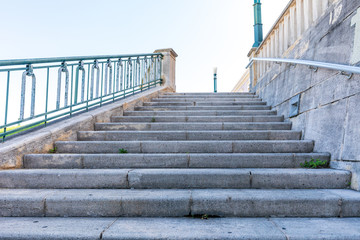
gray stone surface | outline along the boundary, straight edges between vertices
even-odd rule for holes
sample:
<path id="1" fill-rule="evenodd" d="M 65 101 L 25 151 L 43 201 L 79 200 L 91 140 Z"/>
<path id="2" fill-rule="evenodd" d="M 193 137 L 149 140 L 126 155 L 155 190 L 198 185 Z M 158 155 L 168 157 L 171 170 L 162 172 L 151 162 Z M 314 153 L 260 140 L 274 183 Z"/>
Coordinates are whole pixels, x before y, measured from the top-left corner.
<path id="1" fill-rule="evenodd" d="M 193 111 L 187 110 L 189 111 L 124 111 L 124 116 L 243 116 L 264 115 L 276 115 L 277 113 L 276 111 L 272 110 L 241 110 L 237 111 L 225 110 L 209 111 L 203 110 Z"/>
<path id="2" fill-rule="evenodd" d="M 360 112 L 359 108 L 360 98 L 360 93 L 356 94 L 358 95 L 353 96 L 348 99 L 347 108 L 348 109 L 346 122 L 344 124 L 344 129 L 345 131 L 344 136 L 343 149 L 341 159 L 346 160 L 355 160 L 360 162 Z M 360 175 L 360 171 L 356 171 L 356 174 Z M 357 181 L 358 183 L 359 185 L 360 181 Z M 357 189 L 360 190 L 360 188 Z"/>
<path id="3" fill-rule="evenodd" d="M 238 153 L 294 153 L 309 153 L 313 151 L 313 145 L 314 145 L 313 141 L 301 141 L 290 140 L 286 141 L 233 141 L 233 152 Z"/>
<path id="4" fill-rule="evenodd" d="M 359 184 L 360 182 L 360 162 L 344 161 L 331 161 L 330 163 L 330 167 L 336 169 L 344 169 L 348 171 L 351 171 L 352 175 L 350 184 L 349 184 L 351 188 L 355 190 L 359 190 L 360 188 Z"/>
<path id="5" fill-rule="evenodd" d="M 305 139 L 313 139 L 315 142 L 315 151 L 324 152 L 330 152 L 332 159 L 339 159 L 340 157 L 341 147 L 343 139 L 343 125 L 345 120 L 346 114 L 346 101 L 340 101 L 320 108 L 316 111 L 312 111 L 307 114 L 307 120 L 305 134 Z M 331 129 L 331 131 L 327 130 Z"/>
<path id="6" fill-rule="evenodd" d="M 154 239 L 158 240 L 162 239 L 166 239 L 201 240 L 199 239 L 216 240 L 220 239 L 224 240 L 247 239 L 258 240 L 262 239 L 275 240 L 286 240 L 285 236 L 267 219 L 241 219 L 231 218 L 219 219 L 211 218 L 207 220 L 184 218 L 153 218 L 149 219 L 127 218 L 125 219 L 118 219 L 103 235 L 103 240 L 113 240 L 117 239 L 122 240 L 139 239 L 137 240 Z"/>
<path id="7" fill-rule="evenodd" d="M 258 95 L 281 114 L 287 117 L 289 110 L 289 99 L 296 95 L 301 93 L 300 110 L 300 115 L 290 119 L 293 123 L 294 130 L 301 130 L 304 134 L 304 139 L 310 139 L 315 140 L 315 152 L 330 152 L 332 160 L 347 162 L 351 161 L 356 162 L 360 161 L 359 139 L 360 133 L 359 127 L 360 121 L 359 111 L 360 75 L 355 73 L 350 79 L 336 70 L 328 70 L 320 67 L 315 73 L 306 66 L 299 65 L 295 67 L 284 64 L 280 66 L 274 63 L 261 78 L 257 79 L 255 90 Z M 282 58 L 290 58 L 359 66 L 359 63 L 354 62 L 352 56 L 357 52 L 355 37 L 358 33 L 358 26 L 352 22 L 359 12 L 360 5 L 358 1 L 337 0 L 330 3 L 326 12 L 306 31 L 302 35 L 284 54 Z M 359 191 L 359 179 L 351 185 Z M 359 175 L 359 169 L 355 167 L 351 169 L 354 175 Z M 344 167 L 349 166 L 345 162 Z"/>
<path id="8" fill-rule="evenodd" d="M 122 130 L 127 131 L 133 130 L 140 131 L 150 131 L 148 130 L 157 131 L 185 130 L 191 130 L 195 131 L 204 130 L 291 130 L 291 123 L 287 122 L 252 122 L 248 123 L 238 122 L 219 122 L 201 123 L 197 122 L 177 123 L 172 123 L 168 122 L 164 123 L 158 123 L 99 123 L 95 124 L 95 131 L 118 131 Z"/>
<path id="9" fill-rule="evenodd" d="M 283 122 L 284 118 L 283 116 L 271 116 L 266 116 L 202 116 L 204 117 L 198 116 L 187 116 L 189 117 L 183 116 L 158 116 L 154 117 L 148 116 L 118 116 L 112 117 L 111 121 L 114 122 Z"/>
<path id="10" fill-rule="evenodd" d="M 82 155 L 76 154 L 61 154 L 63 155 L 57 154 L 27 154 L 29 155 L 24 155 L 23 164 L 24 168 L 28 169 L 43 168 L 56 168 L 63 169 L 82 168 L 82 165 L 83 159 Z"/>
<path id="11" fill-rule="evenodd" d="M 49 190 L 19 189 L 13 190 L 15 189 L 0 189 L 1 194 L 0 195 L 0 217 L 18 217 L 25 216 L 32 217 L 34 216 L 41 217 L 45 216 L 45 198 L 54 191 Z"/>
<path id="12" fill-rule="evenodd" d="M 272 154 L 248 153 L 244 154 L 240 153 L 227 153 L 213 154 L 208 153 L 196 154 L 167 154 L 162 154 L 43 154 L 36 154 L 26 155 L 24 161 L 24 167 L 31 169 L 53 168 L 57 169 L 80 168 L 96 169 L 111 168 L 191 168 L 296 168 L 300 167 L 300 163 L 314 159 L 318 159 L 322 161 L 329 160 L 329 154 L 315 153 L 302 154 L 284 153 L 270 153 Z"/>
<path id="13" fill-rule="evenodd" d="M 339 197 L 330 193 L 317 190 L 273 190 L 198 190 L 192 192 L 192 199 L 193 203 L 191 207 L 192 214 L 204 214 L 220 216 L 247 217 L 267 217 L 271 216 L 292 217 L 330 217 L 339 216 L 340 209 L 338 205 Z"/>
<path id="14" fill-rule="evenodd" d="M 351 172 L 342 170 L 322 169 L 250 169 L 252 178 L 251 185 L 252 188 L 265 189 L 273 189 L 277 188 L 286 189 L 332 189 L 346 188 L 351 179 Z"/>
<path id="15" fill-rule="evenodd" d="M 45 218 L 0 218 L 0 240 L 26 240 L 30 239 L 39 240 L 47 240 L 51 239 L 64 240 L 99 240 L 102 233 L 115 222 L 116 218 L 52 218 L 49 217 Z"/>
<path id="16" fill-rule="evenodd" d="M 306 240 L 310 239 L 315 240 L 321 240 L 325 239 L 330 240 L 351 240 L 360 239 L 360 218 L 325 218 L 321 219 L 317 218 L 271 218 L 270 221 L 276 224 L 277 227 L 286 235 L 288 239 L 295 240 Z"/>
<path id="17" fill-rule="evenodd" d="M 276 216 L 299 217 L 352 217 L 360 214 L 360 193 L 352 190 L 337 190 L 271 189 L 267 190 L 255 189 L 251 190 L 247 189 L 206 189 L 178 190 L 174 189 L 144 190 L 128 190 L 120 189 L 116 190 L 94 189 L 76 189 L 38 190 L 0 189 L 0 216 L 14 216 L 23 217 L 27 216 L 74 217 L 114 217 L 118 216 L 169 217 L 178 217 L 190 215 L 200 215 L 204 214 L 229 217 L 233 216 L 240 217 L 261 217 Z"/>
<path id="18" fill-rule="evenodd" d="M 128 180 L 130 188 L 141 189 L 183 189 L 194 188 L 198 189 L 215 188 L 250 188 L 250 169 L 143 169 L 141 170 L 134 170 L 129 172 Z"/>
<path id="19" fill-rule="evenodd" d="M 121 190 L 87 189 L 70 189 L 66 190 L 57 190 L 50 194 L 46 198 L 46 203 L 45 216 L 48 217 L 116 217 L 121 216 L 125 213 L 122 208 L 122 192 Z"/>
<path id="20" fill-rule="evenodd" d="M 10 170 L 0 171 L 0 188 L 9 188 L 52 189 L 76 189 L 80 188 L 97 189 L 101 188 L 105 189 L 114 188 L 112 189 L 121 188 L 128 188 L 127 175 L 130 170 L 124 169 L 47 169 L 26 169 L 22 170 L 18 169 L 16 170 Z"/>
<path id="21" fill-rule="evenodd" d="M 180 131 L 86 131 L 88 132 L 82 131 L 78 132 L 78 141 L 124 141 L 147 140 L 300 140 L 301 133 L 299 132 L 282 130 L 276 131 L 261 131 L 257 130 L 249 131 L 235 130 L 231 131 L 227 130 L 221 131 L 187 131 L 182 130 Z"/>
<path id="22" fill-rule="evenodd" d="M 56 142 L 55 145 L 57 148 L 58 153 L 119 153 L 119 149 L 125 149 L 130 153 L 207 153 L 289 153 L 310 153 L 313 149 L 313 141 L 306 140 L 302 141 L 294 140 L 279 141 L 281 140 L 267 141 L 262 140 L 242 141 L 228 141 L 225 140 L 221 141 L 127 141 L 87 141 L 65 142 Z"/>
<path id="23" fill-rule="evenodd" d="M 5 240 L 23 240 L 34 239 L 38 240 L 53 239 L 77 240 L 88 239 L 115 239 L 124 240 L 137 239 L 141 240 L 150 239 L 183 239 L 187 240 L 204 239 L 214 240 L 221 239 L 227 240 L 238 239 L 251 239 L 258 240 L 262 239 L 277 240 L 295 239 L 300 240 L 312 239 L 317 240 L 327 239 L 332 240 L 352 240 L 360 238 L 359 218 L 210 218 L 206 220 L 187 218 L 50 218 L 29 218 L 0 218 L 0 239 Z"/>
<path id="24" fill-rule="evenodd" d="M 162 190 L 128 190 L 122 192 L 122 207 L 124 216 L 135 217 L 182 217 L 188 215 L 190 211 L 191 197 L 190 199 L 191 194 L 190 190 Z"/>
<path id="25" fill-rule="evenodd" d="M 223 168 L 225 167 L 242 168 L 296 168 L 300 167 L 300 163 L 305 163 L 303 162 L 308 161 L 312 158 L 323 160 L 329 160 L 329 155 L 325 154 L 318 154 L 314 153 L 308 154 L 278 153 L 267 154 L 265 153 L 233 153 L 231 154 L 190 154 L 190 158 L 189 165 L 192 168 Z"/>
<path id="26" fill-rule="evenodd" d="M 253 101 L 261 101 L 261 99 L 259 98 L 240 97 L 236 98 L 221 98 L 211 97 L 206 98 L 202 97 L 186 98 L 166 97 L 163 97 L 159 98 L 154 98 L 150 101 L 155 102 L 199 102 L 209 101 L 214 102 L 221 102 L 225 101 L 230 102 L 230 101 L 234 102 Z"/>
<path id="27" fill-rule="evenodd" d="M 241 106 L 230 106 L 224 105 L 226 106 L 151 106 L 135 107 L 135 111 L 169 111 L 190 110 L 206 110 L 230 110 L 234 111 L 241 110 L 269 110 L 272 108 L 268 106 L 260 106 L 256 105 L 252 106 L 245 105 Z"/>
<path id="28" fill-rule="evenodd" d="M 67 140 L 71 141 L 76 139 L 76 133 L 80 130 L 94 130 L 94 122 L 109 122 L 112 116 L 122 115 L 123 110 L 130 110 L 134 109 L 134 106 L 158 96 L 160 91 L 168 91 L 168 89 L 164 87 L 158 87 L 134 96 L 131 96 L 123 100 L 93 110 L 74 117 L 70 119 L 66 119 L 60 122 L 55 123 L 45 128 L 42 128 L 26 135 L 17 137 L 7 141 L 0 146 L 0 169 L 22 168 L 23 158 L 24 154 L 37 153 L 46 153 L 55 146 L 52 145 L 56 141 Z"/>
<path id="29" fill-rule="evenodd" d="M 229 106 L 248 105 L 266 105 L 266 102 L 260 101 L 213 101 L 204 101 L 198 102 L 200 101 L 188 102 L 190 101 L 184 102 L 180 102 L 178 101 L 174 102 L 170 100 L 169 101 L 155 102 L 145 102 L 144 101 L 143 106 Z"/>

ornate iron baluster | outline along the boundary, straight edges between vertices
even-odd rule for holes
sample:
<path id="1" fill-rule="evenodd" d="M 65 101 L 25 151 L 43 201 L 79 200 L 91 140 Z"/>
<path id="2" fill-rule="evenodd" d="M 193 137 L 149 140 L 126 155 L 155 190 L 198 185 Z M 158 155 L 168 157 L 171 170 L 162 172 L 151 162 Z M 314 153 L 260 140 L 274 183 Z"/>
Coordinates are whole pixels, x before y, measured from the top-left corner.
<path id="1" fill-rule="evenodd" d="M 36 78 L 34 73 L 33 72 L 33 67 L 30 63 L 26 66 L 26 70 L 23 72 L 22 77 L 21 99 L 20 113 L 20 117 L 19 120 L 23 120 L 24 118 L 25 97 L 26 89 L 26 78 L 27 76 L 31 76 L 32 78 L 32 82 L 31 101 L 31 109 L 30 118 L 32 118 L 34 117 L 35 107 L 35 98 L 36 82 Z"/>

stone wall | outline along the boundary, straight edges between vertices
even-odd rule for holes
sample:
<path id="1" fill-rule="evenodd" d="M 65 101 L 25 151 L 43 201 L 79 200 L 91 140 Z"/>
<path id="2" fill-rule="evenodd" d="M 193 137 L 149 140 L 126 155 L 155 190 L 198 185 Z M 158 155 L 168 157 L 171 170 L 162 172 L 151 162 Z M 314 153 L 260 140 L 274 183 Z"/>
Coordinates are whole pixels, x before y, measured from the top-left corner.
<path id="1" fill-rule="evenodd" d="M 286 64 L 272 64 L 261 77 L 257 78 L 257 83 L 253 89 L 266 101 L 293 123 L 293 130 L 302 130 L 304 139 L 310 139 L 315 140 L 315 152 L 330 152 L 332 156 L 331 167 L 338 168 L 351 170 L 353 174 L 352 189 L 360 190 L 360 75 L 355 75 L 350 78 L 333 70 L 319 69 L 315 71 L 301 65 L 293 66 Z M 333 0 L 323 15 L 293 43 L 281 57 L 319 61 L 343 64 L 360 66 L 360 1 L 338 0 Z M 300 113 L 296 117 L 288 118 L 290 106 L 289 100 L 300 93 Z"/>

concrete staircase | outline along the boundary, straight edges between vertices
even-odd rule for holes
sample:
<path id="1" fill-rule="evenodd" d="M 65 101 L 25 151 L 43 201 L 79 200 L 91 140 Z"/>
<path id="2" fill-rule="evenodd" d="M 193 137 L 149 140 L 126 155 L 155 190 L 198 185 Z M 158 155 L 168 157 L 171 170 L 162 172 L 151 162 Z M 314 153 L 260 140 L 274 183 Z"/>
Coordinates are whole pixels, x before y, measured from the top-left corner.
<path id="1" fill-rule="evenodd" d="M 24 157 L 24 169 L 0 171 L 0 239 L 309 239 L 360 239 L 360 229 L 352 226 L 360 226 L 360 193 L 347 189 L 351 180 L 351 172 L 331 169 L 300 169 L 300 163 L 314 159 L 329 160 L 328 153 L 313 153 L 314 141 L 301 140 L 301 132 L 291 131 L 291 123 L 287 122 L 253 93 L 167 93 L 131 111 L 124 112 L 124 116 L 114 116 L 111 123 L 98 123 L 95 127 L 96 131 L 83 131 L 78 133 L 78 141 L 55 142 L 57 154 L 32 154 Z M 309 225 L 317 226 L 309 229 Z"/>

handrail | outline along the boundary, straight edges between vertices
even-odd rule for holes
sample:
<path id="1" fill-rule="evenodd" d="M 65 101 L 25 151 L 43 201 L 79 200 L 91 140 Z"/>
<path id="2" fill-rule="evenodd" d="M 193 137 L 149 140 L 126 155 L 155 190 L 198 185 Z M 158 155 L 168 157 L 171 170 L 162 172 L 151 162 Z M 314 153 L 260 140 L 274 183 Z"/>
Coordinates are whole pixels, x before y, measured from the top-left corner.
<path id="1" fill-rule="evenodd" d="M 148 53 L 146 54 L 142 54 L 114 55 L 105 55 L 85 56 L 81 56 L 63 57 L 45 58 L 23 59 L 22 59 L 0 60 L 0 66 L 25 65 L 28 64 L 54 63 L 55 62 L 64 62 L 86 60 L 94 60 L 105 59 L 126 58 L 140 57 L 147 56 L 163 56 L 163 54 L 159 53 Z"/>
<path id="2" fill-rule="evenodd" d="M 81 56 L 46 58 L 0 60 L 0 85 L 6 90 L 0 94 L 0 137 L 4 141 L 6 137 L 40 125 L 45 126 L 49 122 L 72 116 L 74 114 L 124 98 L 146 90 L 161 84 L 163 53 L 148 53 L 145 54 Z"/>
<path id="3" fill-rule="evenodd" d="M 348 65 L 331 63 L 315 61 L 308 60 L 294 59 L 271 58 L 252 58 L 249 63 L 246 67 L 246 69 L 250 67 L 253 63 L 255 61 L 262 61 L 280 63 L 285 63 L 305 65 L 311 67 L 316 68 L 313 70 L 317 70 L 317 68 L 322 68 L 334 70 L 339 71 L 343 74 L 348 76 L 350 79 L 353 74 L 360 74 L 360 67 L 352 66 Z"/>

